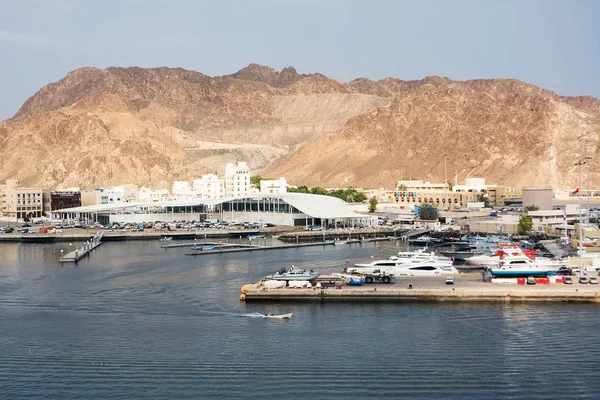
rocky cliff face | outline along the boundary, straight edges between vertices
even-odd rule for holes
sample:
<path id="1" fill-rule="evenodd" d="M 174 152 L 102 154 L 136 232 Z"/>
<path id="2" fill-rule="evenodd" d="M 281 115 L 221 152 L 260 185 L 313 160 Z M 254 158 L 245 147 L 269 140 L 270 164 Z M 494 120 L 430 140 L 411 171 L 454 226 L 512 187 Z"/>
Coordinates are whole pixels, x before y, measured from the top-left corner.
<path id="1" fill-rule="evenodd" d="M 600 103 L 592 97 L 560 97 L 549 91 L 514 80 L 478 80 L 459 82 L 432 76 L 419 81 L 405 81 L 389 78 L 376 82 L 361 78 L 345 84 L 318 74 L 299 75 L 292 66 L 279 71 L 253 64 L 232 75 L 213 78 L 194 71 L 166 68 L 146 69 L 138 68 L 78 69 L 57 83 L 51 83 L 32 96 L 12 118 L 0 123 L 0 179 L 16 177 L 27 185 L 41 185 L 47 189 L 72 186 L 88 187 L 130 183 L 160 187 L 179 179 L 192 179 L 210 171 L 222 174 L 226 162 L 245 159 L 253 170 L 272 177 L 284 176 L 293 184 L 366 187 L 391 186 L 400 178 L 451 179 L 457 170 L 460 180 L 468 176 L 486 176 L 489 182 L 518 186 L 527 185 L 577 186 L 576 158 L 596 155 L 600 130 Z M 597 172 L 591 168 L 593 183 Z"/>

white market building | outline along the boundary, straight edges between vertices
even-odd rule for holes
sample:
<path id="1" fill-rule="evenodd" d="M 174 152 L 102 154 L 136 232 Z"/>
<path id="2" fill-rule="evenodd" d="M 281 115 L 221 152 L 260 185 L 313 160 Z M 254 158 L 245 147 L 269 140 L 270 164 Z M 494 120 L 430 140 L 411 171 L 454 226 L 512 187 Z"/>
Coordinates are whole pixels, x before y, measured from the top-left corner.
<path id="1" fill-rule="evenodd" d="M 136 223 L 147 222 L 201 221 L 207 219 L 240 223 L 253 221 L 288 226 L 324 226 L 351 227 L 360 225 L 365 226 L 378 226 L 378 221 L 376 216 L 355 213 L 346 202 L 334 197 L 301 193 L 258 193 L 245 196 L 216 199 L 204 199 L 167 201 L 150 203 L 142 202 L 115 204 L 101 204 L 52 211 L 52 218 L 56 220 L 66 220 L 97 221 L 104 224 L 115 222 L 132 222 Z"/>

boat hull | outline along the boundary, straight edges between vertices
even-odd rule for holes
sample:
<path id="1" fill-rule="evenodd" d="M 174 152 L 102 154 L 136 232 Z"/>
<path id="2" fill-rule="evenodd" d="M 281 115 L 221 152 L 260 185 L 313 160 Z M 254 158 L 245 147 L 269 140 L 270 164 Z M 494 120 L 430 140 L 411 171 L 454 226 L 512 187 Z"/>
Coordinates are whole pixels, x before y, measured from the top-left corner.
<path id="1" fill-rule="evenodd" d="M 315 279 L 320 275 L 318 274 L 313 274 L 307 275 L 309 274 L 305 275 L 289 276 L 284 275 L 274 276 L 271 277 L 271 280 L 286 281 L 310 281 Z"/>
<path id="2" fill-rule="evenodd" d="M 509 270 L 501 270 L 491 269 L 490 272 L 493 276 L 498 277 L 523 277 L 532 276 L 536 277 L 545 276 L 550 276 L 556 274 L 556 270 L 513 270 L 515 271 Z"/>
<path id="3" fill-rule="evenodd" d="M 273 319 L 291 319 L 293 314 L 294 313 L 287 313 L 289 314 L 273 315 L 263 315 L 264 318 Z"/>

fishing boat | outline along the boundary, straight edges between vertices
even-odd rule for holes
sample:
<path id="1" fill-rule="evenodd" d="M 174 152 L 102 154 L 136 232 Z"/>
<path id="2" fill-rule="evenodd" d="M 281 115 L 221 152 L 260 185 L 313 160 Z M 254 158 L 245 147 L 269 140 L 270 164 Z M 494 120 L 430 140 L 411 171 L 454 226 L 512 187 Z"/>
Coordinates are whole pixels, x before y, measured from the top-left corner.
<path id="1" fill-rule="evenodd" d="M 276 315 L 268 313 L 269 314 L 265 314 L 261 315 L 265 318 L 274 319 L 291 319 L 293 314 L 293 313 L 284 314 Z"/>
<path id="2" fill-rule="evenodd" d="M 296 281 L 310 281 L 318 277 L 320 274 L 311 270 L 307 270 L 298 268 L 292 265 L 287 271 L 283 272 L 278 271 L 273 274 L 271 278 L 273 280 Z"/>

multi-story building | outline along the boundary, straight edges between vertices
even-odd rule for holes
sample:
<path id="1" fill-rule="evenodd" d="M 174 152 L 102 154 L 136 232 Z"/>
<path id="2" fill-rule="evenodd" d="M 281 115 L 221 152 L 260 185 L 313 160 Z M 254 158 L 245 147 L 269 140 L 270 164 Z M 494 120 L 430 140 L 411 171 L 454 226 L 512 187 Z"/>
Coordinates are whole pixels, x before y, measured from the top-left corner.
<path id="1" fill-rule="evenodd" d="M 166 189 L 153 190 L 153 189 L 145 187 L 141 187 L 138 192 L 137 196 L 137 200 L 143 202 L 158 202 L 167 201 L 169 197 L 169 191 Z"/>
<path id="2" fill-rule="evenodd" d="M 86 190 L 81 191 L 81 198 L 82 206 L 85 206 L 101 204 L 103 205 L 110 204 L 117 204 L 126 203 L 125 193 L 125 189 L 121 187 L 113 187 L 111 188 L 101 188 Z"/>
<path id="3" fill-rule="evenodd" d="M 196 194 L 190 185 L 188 181 L 174 181 L 173 186 L 172 195 L 170 196 L 170 200 L 192 200 L 196 198 Z"/>
<path id="4" fill-rule="evenodd" d="M 287 183 L 284 177 L 281 177 L 277 180 L 260 180 L 260 193 L 287 193 Z"/>
<path id="5" fill-rule="evenodd" d="M 42 193 L 42 189 L 26 188 L 19 188 L 17 179 L 11 179 L 0 182 L 0 215 L 11 218 L 32 218 L 41 217 L 43 213 Z"/>
<path id="6" fill-rule="evenodd" d="M 433 183 L 420 180 L 400 180 L 394 194 L 397 203 L 403 205 L 419 205 L 423 203 L 432 203 L 440 209 L 451 209 L 467 207 L 467 203 L 477 202 L 481 192 L 463 191 L 451 191 L 447 183 Z"/>
<path id="7" fill-rule="evenodd" d="M 213 174 L 207 174 L 198 179 L 193 181 L 193 189 L 196 194 L 197 198 L 208 199 L 216 199 L 225 197 L 225 183 L 223 179 L 219 179 L 217 175 Z"/>
<path id="8" fill-rule="evenodd" d="M 235 165 L 229 162 L 226 166 L 225 175 L 225 197 L 234 197 L 247 196 L 250 191 L 250 173 L 249 168 L 246 162 L 236 162 Z"/>
<path id="9" fill-rule="evenodd" d="M 78 190 L 67 190 L 63 191 L 44 192 L 42 196 L 43 200 L 43 210 L 46 215 L 50 215 L 48 213 L 55 210 L 71 208 L 75 207 L 79 207 L 82 205 L 81 196 L 81 192 Z"/>

